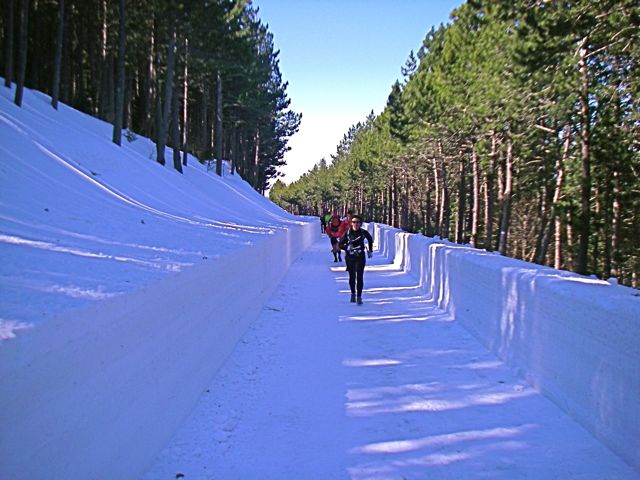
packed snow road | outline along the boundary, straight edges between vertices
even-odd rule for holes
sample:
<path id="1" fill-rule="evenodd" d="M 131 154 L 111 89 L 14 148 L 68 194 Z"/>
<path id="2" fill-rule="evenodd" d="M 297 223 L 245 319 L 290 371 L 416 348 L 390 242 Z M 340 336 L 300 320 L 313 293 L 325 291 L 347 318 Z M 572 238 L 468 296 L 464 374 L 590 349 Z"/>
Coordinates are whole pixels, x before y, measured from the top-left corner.
<path id="1" fill-rule="evenodd" d="M 333 263 L 328 240 L 323 237 L 294 263 L 268 303 L 201 398 L 193 413 L 142 479 L 229 480 L 299 479 L 304 480 L 370 479 L 536 479 L 638 479 L 634 471 L 489 352 L 449 316 L 435 307 L 416 286 L 415 280 L 374 255 L 365 272 L 364 306 L 350 304 L 344 263 Z"/>

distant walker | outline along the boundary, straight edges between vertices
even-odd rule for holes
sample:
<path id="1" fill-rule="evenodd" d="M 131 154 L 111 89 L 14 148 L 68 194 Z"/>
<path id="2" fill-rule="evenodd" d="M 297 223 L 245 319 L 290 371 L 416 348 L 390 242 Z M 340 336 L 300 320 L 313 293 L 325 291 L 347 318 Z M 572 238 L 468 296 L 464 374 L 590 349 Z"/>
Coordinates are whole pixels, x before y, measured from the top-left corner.
<path id="1" fill-rule="evenodd" d="M 331 242 L 333 257 L 334 255 L 334 262 L 342 261 L 340 248 L 338 244 L 340 239 L 344 233 L 346 229 L 343 223 L 338 216 L 334 214 L 331 219 L 329 223 L 326 227 L 325 231 Z"/>

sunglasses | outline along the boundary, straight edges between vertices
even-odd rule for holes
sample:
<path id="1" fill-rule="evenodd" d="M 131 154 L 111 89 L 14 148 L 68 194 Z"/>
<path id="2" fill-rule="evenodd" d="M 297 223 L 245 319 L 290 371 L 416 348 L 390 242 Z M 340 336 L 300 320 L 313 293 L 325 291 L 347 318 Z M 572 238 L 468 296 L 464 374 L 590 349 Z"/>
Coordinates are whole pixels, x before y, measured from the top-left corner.
<path id="1" fill-rule="evenodd" d="M 362 222 L 358 220 L 354 220 L 350 223 L 355 224 L 362 224 Z"/>

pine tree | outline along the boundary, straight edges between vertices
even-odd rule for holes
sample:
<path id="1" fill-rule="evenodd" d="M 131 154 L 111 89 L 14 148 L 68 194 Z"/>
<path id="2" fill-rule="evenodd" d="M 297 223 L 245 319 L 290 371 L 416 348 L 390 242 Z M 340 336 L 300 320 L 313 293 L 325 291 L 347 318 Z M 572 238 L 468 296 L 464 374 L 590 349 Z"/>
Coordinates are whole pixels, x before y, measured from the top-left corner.
<path id="1" fill-rule="evenodd" d="M 18 66 L 16 85 L 16 90 L 14 99 L 14 103 L 18 106 L 22 106 L 23 92 L 25 84 L 26 71 L 27 67 L 28 33 L 29 3 L 30 4 L 29 0 L 22 0 L 20 7 L 20 30 L 19 35 Z"/>
<path id="2" fill-rule="evenodd" d="M 119 145 L 121 144 L 123 115 L 124 115 L 124 99 L 125 77 L 125 47 L 126 43 L 125 0 L 119 0 L 119 19 L 118 42 L 117 73 L 115 100 L 115 108 L 113 124 L 113 142 Z"/>

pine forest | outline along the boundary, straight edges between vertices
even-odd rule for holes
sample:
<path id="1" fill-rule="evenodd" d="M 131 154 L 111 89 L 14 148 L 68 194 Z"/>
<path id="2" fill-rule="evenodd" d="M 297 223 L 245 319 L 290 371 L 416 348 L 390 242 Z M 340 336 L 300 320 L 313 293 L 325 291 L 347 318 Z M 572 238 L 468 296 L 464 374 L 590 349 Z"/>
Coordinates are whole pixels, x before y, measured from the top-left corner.
<path id="1" fill-rule="evenodd" d="M 392 86 L 385 108 L 349 128 L 329 161 L 321 159 L 311 171 L 289 185 L 276 180 L 269 197 L 284 208 L 304 214 L 356 211 L 369 220 L 541 264 L 618 281 L 637 288 L 640 257 L 640 5 L 636 0 L 469 0 L 452 13 L 450 22 L 428 32 L 421 47 L 400 68 L 401 79 Z"/>
<path id="2" fill-rule="evenodd" d="M 284 161 L 288 140 L 299 128 L 301 115 L 289 109 L 290 101 L 279 68 L 278 52 L 274 50 L 273 36 L 258 17 L 258 11 L 249 0 L 128 0 L 3 0 L 1 22 L 3 46 L 0 50 L 6 87 L 16 83 L 15 103 L 21 106 L 24 86 L 50 94 L 53 109 L 61 102 L 113 124 L 113 141 L 119 145 L 123 141 L 135 141 L 137 133 L 153 139 L 157 147 L 153 159 L 162 164 L 169 161 L 180 173 L 190 151 L 221 175 L 223 158 L 230 160 L 232 173 L 236 171 L 258 191 L 264 192 Z M 173 147 L 173 159 L 165 159 L 165 146 Z"/>
<path id="3" fill-rule="evenodd" d="M 313 169 L 289 186 L 277 179 L 290 138 L 299 128 L 302 115 L 292 111 L 271 33 L 250 0 L 4 0 L 0 22 L 5 86 L 15 85 L 15 103 L 21 106 L 24 86 L 50 94 L 52 109 L 62 102 L 113 124 L 113 142 L 132 141 L 140 134 L 156 141 L 153 160 L 181 171 L 189 151 L 222 175 L 222 158 L 260 193 L 271 187 L 270 198 L 287 210 L 304 214 L 356 211 L 371 220 L 545 265 L 610 279 L 638 288 L 640 263 L 640 5 L 634 0 L 469 0 L 452 13 L 450 22 L 426 33 L 422 46 L 399 67 L 401 79 L 391 86 L 385 110 L 371 114 L 347 130 L 331 159 L 320 159 Z M 165 146 L 172 147 L 173 159 L 165 159 Z"/>

